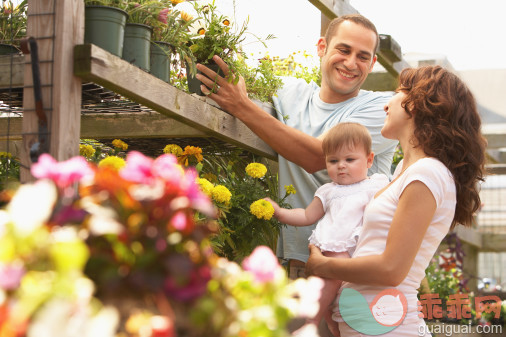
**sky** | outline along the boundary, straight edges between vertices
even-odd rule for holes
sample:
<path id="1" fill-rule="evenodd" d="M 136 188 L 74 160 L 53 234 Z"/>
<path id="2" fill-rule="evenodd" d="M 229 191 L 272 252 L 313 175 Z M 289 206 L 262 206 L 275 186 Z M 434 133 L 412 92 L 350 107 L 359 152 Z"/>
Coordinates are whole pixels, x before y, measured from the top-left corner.
<path id="1" fill-rule="evenodd" d="M 379 33 L 391 35 L 401 47 L 403 53 L 420 53 L 446 56 L 456 70 L 494 69 L 506 69 L 506 21 L 504 17 L 506 6 L 506 0 L 350 0 L 350 4 L 362 14 L 375 23 Z M 262 37 L 272 33 L 278 37 L 268 43 L 269 55 L 285 57 L 292 52 L 303 51 L 316 55 L 316 43 L 320 35 L 320 11 L 307 0 L 236 0 L 236 18 L 240 23 L 249 16 L 248 30 Z M 259 52 L 266 52 L 260 43 L 245 46 L 246 51 Z M 232 5 L 233 0 L 215 0 L 218 8 Z"/>

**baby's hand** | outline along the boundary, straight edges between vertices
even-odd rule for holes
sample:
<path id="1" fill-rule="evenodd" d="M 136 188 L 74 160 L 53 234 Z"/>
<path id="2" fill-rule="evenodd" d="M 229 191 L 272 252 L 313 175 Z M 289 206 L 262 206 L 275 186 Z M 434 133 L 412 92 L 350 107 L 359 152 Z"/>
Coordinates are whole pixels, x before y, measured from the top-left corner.
<path id="1" fill-rule="evenodd" d="M 279 214 L 280 207 L 276 202 L 271 199 L 267 197 L 263 199 L 271 203 L 274 209 L 274 215 L 273 215 L 276 219 Z"/>

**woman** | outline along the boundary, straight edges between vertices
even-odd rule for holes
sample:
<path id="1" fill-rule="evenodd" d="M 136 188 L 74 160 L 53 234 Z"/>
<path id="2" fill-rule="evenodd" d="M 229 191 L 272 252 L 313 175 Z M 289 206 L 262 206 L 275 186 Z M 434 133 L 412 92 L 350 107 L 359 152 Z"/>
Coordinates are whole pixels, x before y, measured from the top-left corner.
<path id="1" fill-rule="evenodd" d="M 398 166 L 391 182 L 376 194 L 366 208 L 363 223 L 363 230 L 352 259 L 332 259 L 323 256 L 317 247 L 310 245 L 310 256 L 305 271 L 310 275 L 344 280 L 333 314 L 333 319 L 339 322 L 340 336 L 352 336 L 375 335 L 386 332 L 385 336 L 430 336 L 418 311 L 417 292 L 431 258 L 448 231 L 459 224 L 470 226 L 474 212 L 480 207 L 478 183 L 483 180 L 486 142 L 480 132 L 481 122 L 473 95 L 462 81 L 454 74 L 438 66 L 431 66 L 414 69 L 406 69 L 401 72 L 397 93 L 384 108 L 387 116 L 381 132 L 384 137 L 398 140 L 404 152 L 404 158 Z M 362 295 L 370 306 L 372 302 L 383 304 L 370 308 L 362 302 L 356 302 Z M 381 297 L 386 289 L 399 296 Z M 357 294 L 354 304 L 348 306 L 350 296 Z"/>

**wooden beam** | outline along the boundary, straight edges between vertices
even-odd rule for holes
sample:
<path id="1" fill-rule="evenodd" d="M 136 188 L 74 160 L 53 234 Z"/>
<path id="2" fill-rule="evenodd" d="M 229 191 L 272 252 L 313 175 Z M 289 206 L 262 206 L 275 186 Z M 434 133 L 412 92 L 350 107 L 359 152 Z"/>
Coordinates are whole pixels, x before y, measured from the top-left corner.
<path id="1" fill-rule="evenodd" d="M 483 246 L 482 233 L 481 233 L 475 228 L 471 228 L 460 225 L 456 227 L 455 227 L 454 231 L 460 239 L 468 244 L 469 244 L 478 248 L 480 248 Z"/>
<path id="2" fill-rule="evenodd" d="M 482 248 L 481 246 L 480 252 L 506 252 L 506 234 L 504 233 L 482 233 L 483 243 Z"/>
<path id="3" fill-rule="evenodd" d="M 506 123 L 495 123 L 493 124 L 482 124 L 482 132 L 488 142 L 487 147 L 491 149 L 496 149 L 506 147 Z"/>
<path id="4" fill-rule="evenodd" d="M 231 115 L 207 103 L 172 86 L 98 47 L 90 44 L 75 46 L 74 73 L 84 79 L 101 85 L 123 96 L 140 104 L 201 131 L 212 137 L 219 139 L 257 154 L 273 159 L 277 157 L 274 151 L 239 120 Z"/>
<path id="5" fill-rule="evenodd" d="M 36 144 L 41 144 L 41 139 L 39 119 L 36 112 L 38 106 L 42 106 L 47 119 L 46 142 L 49 146 L 49 151 L 52 156 L 59 161 L 68 159 L 79 154 L 79 140 L 81 101 L 81 79 L 72 75 L 73 63 L 73 48 L 75 44 L 81 44 L 84 40 L 84 4 L 82 0 L 28 0 L 27 36 L 34 38 L 37 46 L 42 96 L 42 102 L 35 102 L 31 58 L 34 54 L 31 50 L 24 68 L 24 81 L 25 85 L 23 93 L 23 138 L 24 144 L 20 159 L 22 163 L 21 176 L 21 182 L 33 180 L 29 171 L 33 159 L 30 155 L 30 151 L 34 149 Z"/>

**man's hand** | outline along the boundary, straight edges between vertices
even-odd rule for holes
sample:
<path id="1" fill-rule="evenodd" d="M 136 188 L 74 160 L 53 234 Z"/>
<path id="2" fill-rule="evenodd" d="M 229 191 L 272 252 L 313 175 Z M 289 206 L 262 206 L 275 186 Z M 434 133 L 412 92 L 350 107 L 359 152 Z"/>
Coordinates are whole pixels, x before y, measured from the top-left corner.
<path id="1" fill-rule="evenodd" d="M 201 64 L 197 64 L 197 69 L 205 75 L 197 74 L 196 76 L 203 84 L 201 87 L 202 92 L 217 103 L 221 108 L 235 116 L 241 118 L 240 114 L 245 106 L 250 103 L 247 92 L 245 82 L 242 76 L 237 75 L 232 72 L 227 64 L 218 56 L 214 56 L 213 59 L 218 65 L 224 74 L 224 77 L 218 75 L 217 73 Z"/>

